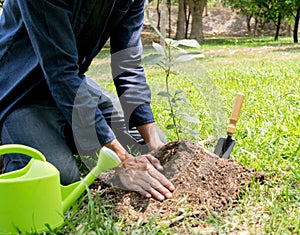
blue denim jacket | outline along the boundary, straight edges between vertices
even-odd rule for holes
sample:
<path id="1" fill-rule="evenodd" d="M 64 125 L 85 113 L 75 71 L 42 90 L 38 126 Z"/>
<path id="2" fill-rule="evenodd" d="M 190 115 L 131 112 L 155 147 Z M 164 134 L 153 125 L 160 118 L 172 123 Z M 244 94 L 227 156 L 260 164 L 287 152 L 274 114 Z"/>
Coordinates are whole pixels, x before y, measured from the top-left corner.
<path id="1" fill-rule="evenodd" d="M 112 61 L 112 73 L 114 81 L 125 115 L 125 120 L 129 126 L 137 126 L 154 121 L 150 105 L 150 90 L 146 82 L 143 68 L 139 64 L 141 59 L 142 49 L 140 38 L 143 22 L 145 0 L 100 0 L 102 12 L 98 39 L 93 41 L 92 48 L 89 42 L 84 41 L 80 42 L 80 35 L 84 35 L 85 26 L 89 16 L 93 9 L 97 0 L 6 0 L 3 7 L 3 11 L 0 17 L 0 122 L 21 101 L 43 83 L 54 100 L 58 108 L 72 127 L 77 130 L 95 127 L 99 142 L 102 146 L 116 137 L 106 122 L 100 110 L 92 100 L 90 93 L 91 89 L 85 81 L 85 73 L 94 57 L 98 54 L 106 41 L 110 38 Z M 78 121 L 74 124 L 74 112 L 78 115 Z M 91 50 L 84 50 L 87 44 Z M 84 114 L 82 111 L 81 106 L 84 106 Z M 92 92 L 101 92 L 97 89 Z"/>

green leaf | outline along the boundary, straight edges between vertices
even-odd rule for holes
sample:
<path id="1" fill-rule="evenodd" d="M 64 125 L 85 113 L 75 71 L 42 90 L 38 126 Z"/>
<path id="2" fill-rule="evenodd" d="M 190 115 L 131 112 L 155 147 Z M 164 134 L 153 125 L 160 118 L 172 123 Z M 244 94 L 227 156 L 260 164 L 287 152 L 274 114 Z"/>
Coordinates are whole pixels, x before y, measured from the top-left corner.
<path id="1" fill-rule="evenodd" d="M 176 118 L 176 115 L 174 113 L 170 113 L 169 116 L 172 118 Z"/>
<path id="2" fill-rule="evenodd" d="M 166 126 L 166 129 L 170 130 L 171 129 L 175 129 L 175 125 L 171 124 L 170 124 Z"/>
<path id="3" fill-rule="evenodd" d="M 166 55 L 165 56 L 165 51 L 163 47 L 163 46 L 160 45 L 160 44 L 153 42 L 152 45 L 155 50 L 161 55 L 165 57 Z"/>
<path id="4" fill-rule="evenodd" d="M 196 40 L 192 39 L 181 39 L 183 40 L 179 40 L 178 43 L 180 45 L 186 46 L 187 47 L 200 49 L 200 45 Z"/>
<path id="5" fill-rule="evenodd" d="M 158 95 L 165 97 L 173 97 L 167 92 L 161 91 L 163 92 L 159 92 Z"/>
<path id="6" fill-rule="evenodd" d="M 183 54 L 187 54 L 187 51 L 185 49 L 181 48 L 178 46 L 174 46 L 172 47 L 178 50 Z"/>
<path id="7" fill-rule="evenodd" d="M 177 100 L 181 101 L 187 104 L 191 104 L 189 100 L 183 97 L 178 97 Z"/>
<path id="8" fill-rule="evenodd" d="M 174 48 L 180 51 L 181 53 L 186 54 L 187 52 L 185 49 L 181 48 L 178 40 L 170 39 L 171 38 L 166 38 L 165 41 L 167 46 L 171 48 Z"/>
<path id="9" fill-rule="evenodd" d="M 166 45 L 167 44 L 171 45 L 175 43 L 173 42 L 176 42 L 176 40 L 169 38 L 165 38 Z"/>
<path id="10" fill-rule="evenodd" d="M 199 139 L 200 139 L 199 135 L 200 134 L 195 131 L 189 128 L 187 128 L 187 130 L 194 138 Z"/>
<path id="11" fill-rule="evenodd" d="M 151 54 L 149 55 L 144 57 L 141 64 L 144 65 L 152 65 L 159 64 L 157 63 L 164 61 L 162 60 L 166 58 L 162 55 L 158 54 Z"/>
<path id="12" fill-rule="evenodd" d="M 186 114 L 184 114 L 184 120 L 190 123 L 196 123 L 196 124 L 200 123 L 199 119 L 196 117 L 191 117 L 190 115 Z"/>
<path id="13" fill-rule="evenodd" d="M 175 95 L 176 95 L 183 92 L 183 91 L 184 90 L 180 89 L 175 91 Z"/>
<path id="14" fill-rule="evenodd" d="M 176 107 L 180 107 L 179 106 L 176 102 L 173 102 L 171 101 L 172 106 L 176 108 Z"/>
<path id="15" fill-rule="evenodd" d="M 174 61 L 174 63 L 179 63 L 188 61 L 192 60 L 196 58 L 202 58 L 206 57 L 204 55 L 199 53 L 200 54 L 196 54 L 192 53 L 194 54 L 183 54 L 178 56 Z"/>
<path id="16" fill-rule="evenodd" d="M 167 67 L 171 68 L 174 64 L 175 63 L 165 62 L 164 61 L 164 65 Z"/>
<path id="17" fill-rule="evenodd" d="M 179 46 L 178 40 L 175 40 L 170 38 L 166 38 L 165 40 L 166 44 L 172 47 L 176 47 Z"/>
<path id="18" fill-rule="evenodd" d="M 193 117 L 188 114 L 184 112 L 182 112 L 178 113 L 184 117 L 182 119 L 190 123 L 194 123 L 199 124 L 200 122 L 198 118 L 197 117 Z"/>

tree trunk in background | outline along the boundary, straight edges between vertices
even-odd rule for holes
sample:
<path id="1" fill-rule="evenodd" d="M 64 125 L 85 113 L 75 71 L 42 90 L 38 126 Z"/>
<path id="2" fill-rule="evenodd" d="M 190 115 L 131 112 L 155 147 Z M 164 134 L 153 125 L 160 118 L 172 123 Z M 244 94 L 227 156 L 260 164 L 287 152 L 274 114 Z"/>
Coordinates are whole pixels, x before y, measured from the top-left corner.
<path id="1" fill-rule="evenodd" d="M 202 23 L 203 15 L 203 11 L 206 4 L 206 0 L 188 0 L 188 3 L 191 10 L 192 18 L 192 25 L 190 38 L 193 39 L 197 40 L 198 42 L 202 42 L 204 41 L 203 28 L 203 21 Z"/>
<path id="2" fill-rule="evenodd" d="M 167 0 L 168 16 L 168 27 L 169 25 L 168 33 L 168 37 L 171 38 L 171 34 L 172 24 L 171 19 L 172 19 L 171 15 L 172 11 L 171 6 L 171 0 Z"/>
<path id="3" fill-rule="evenodd" d="M 298 43 L 298 29 L 299 25 L 300 11 L 300 7 L 298 7 L 297 12 L 295 18 L 295 22 L 293 36 L 294 43 Z"/>
<path id="4" fill-rule="evenodd" d="M 253 36 L 256 37 L 257 35 L 258 28 L 257 30 L 258 26 L 258 20 L 255 16 L 254 20 L 255 18 L 254 28 L 253 32 Z"/>
<path id="5" fill-rule="evenodd" d="M 185 0 L 185 6 L 186 22 L 185 37 L 186 38 L 188 38 L 189 27 L 190 21 L 191 13 L 190 9 L 187 4 Z"/>
<path id="6" fill-rule="evenodd" d="M 279 37 L 279 33 L 281 24 L 281 13 L 278 14 L 278 15 L 276 27 L 276 32 L 274 40 L 275 38 L 275 41 L 277 41 Z"/>
<path id="7" fill-rule="evenodd" d="M 207 0 L 206 1 L 204 9 L 204 15 L 207 16 L 208 16 L 208 7 Z"/>
<path id="8" fill-rule="evenodd" d="M 177 25 L 176 32 L 176 38 L 177 40 L 182 39 L 186 38 L 185 37 L 186 18 L 185 4 L 185 0 L 179 0 L 178 3 L 179 4 L 178 7 Z"/>
<path id="9" fill-rule="evenodd" d="M 246 20 L 247 30 L 250 35 L 251 33 L 251 22 L 252 16 L 250 16 L 246 14 Z"/>
<path id="10" fill-rule="evenodd" d="M 160 9 L 161 17 L 161 22 L 160 22 L 161 24 L 160 31 L 164 38 L 166 38 L 166 31 L 167 15 L 167 10 L 166 1 L 168 0 L 162 0 L 161 3 L 161 11 Z M 165 44 L 164 40 L 161 40 L 161 45 L 164 46 L 165 46 Z"/>
<path id="11" fill-rule="evenodd" d="M 160 30 L 160 16 L 161 18 L 160 9 L 160 0 L 157 0 L 156 10 L 157 12 L 158 17 L 157 24 L 157 29 Z"/>

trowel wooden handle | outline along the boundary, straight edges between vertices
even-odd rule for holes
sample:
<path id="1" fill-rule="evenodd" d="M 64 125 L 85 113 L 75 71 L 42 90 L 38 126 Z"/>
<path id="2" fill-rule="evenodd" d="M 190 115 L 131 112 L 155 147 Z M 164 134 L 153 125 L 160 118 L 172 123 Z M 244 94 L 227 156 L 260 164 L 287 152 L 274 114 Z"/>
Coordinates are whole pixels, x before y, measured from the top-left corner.
<path id="1" fill-rule="evenodd" d="M 243 101 L 245 95 L 243 93 L 239 92 L 236 97 L 233 108 L 231 114 L 229 123 L 227 127 L 227 133 L 232 134 L 235 132 L 236 124 L 238 120 L 238 119 L 241 109 Z"/>

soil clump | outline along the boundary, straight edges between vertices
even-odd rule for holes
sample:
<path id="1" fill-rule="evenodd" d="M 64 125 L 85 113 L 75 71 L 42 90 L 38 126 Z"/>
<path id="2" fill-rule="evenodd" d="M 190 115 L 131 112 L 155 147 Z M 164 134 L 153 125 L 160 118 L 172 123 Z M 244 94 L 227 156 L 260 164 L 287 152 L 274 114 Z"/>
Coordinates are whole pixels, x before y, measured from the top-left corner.
<path id="1" fill-rule="evenodd" d="M 95 190 L 99 190 L 104 199 L 115 205 L 117 213 L 129 221 L 134 221 L 143 220 L 148 221 L 155 216 L 158 221 L 163 220 L 161 223 L 171 223 L 176 217 L 180 219 L 187 216 L 195 216 L 205 221 L 209 213 L 216 213 L 220 215 L 224 214 L 229 209 L 235 207 L 238 203 L 239 197 L 247 187 L 252 180 L 263 180 L 264 173 L 256 174 L 253 169 L 248 169 L 232 159 L 222 159 L 206 150 L 203 146 L 198 143 L 193 143 L 186 140 L 181 142 L 171 142 L 167 144 L 160 150 L 152 153 L 154 156 L 159 159 L 164 168 L 163 174 L 170 179 L 176 188 L 173 194 L 173 198 L 162 202 L 152 199 L 147 199 L 134 192 L 125 191 L 113 186 L 108 186 L 107 182 L 116 182 L 114 172 L 103 174 L 100 177 L 91 187 Z M 169 218 L 173 218 L 173 220 L 165 220 Z"/>

